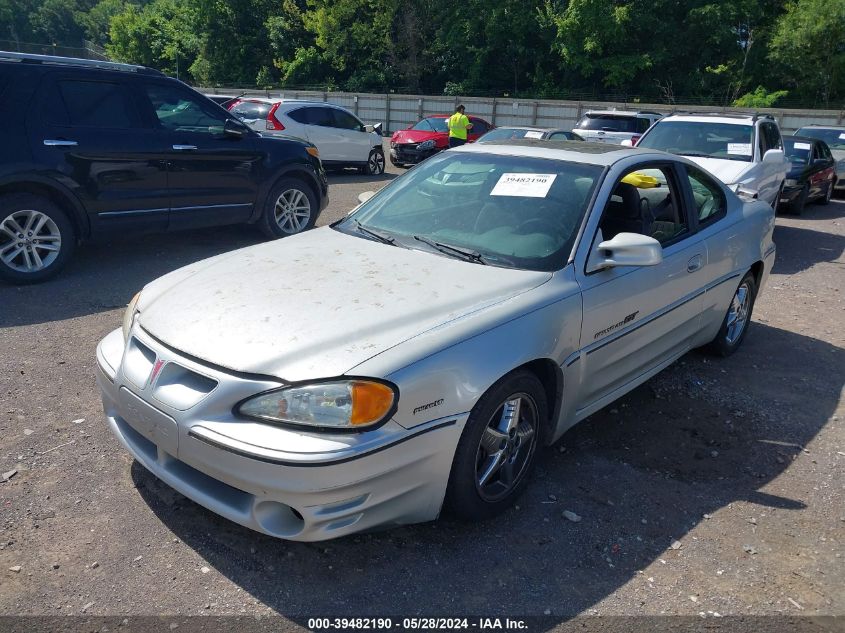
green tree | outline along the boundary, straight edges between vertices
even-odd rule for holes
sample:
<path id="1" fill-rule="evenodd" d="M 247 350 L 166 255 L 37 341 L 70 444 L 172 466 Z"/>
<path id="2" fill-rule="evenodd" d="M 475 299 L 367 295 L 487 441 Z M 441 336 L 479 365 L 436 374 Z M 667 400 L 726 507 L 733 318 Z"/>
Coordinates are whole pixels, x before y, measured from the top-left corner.
<path id="1" fill-rule="evenodd" d="M 84 28 L 80 22 L 81 14 L 90 7 L 82 6 L 78 0 L 43 0 L 35 10 L 29 16 L 31 27 L 36 40 L 41 43 L 77 47 L 81 47 L 84 34 Z"/>
<path id="2" fill-rule="evenodd" d="M 788 90 L 782 90 L 770 92 L 766 90 L 763 86 L 758 86 L 754 91 L 745 94 L 733 101 L 733 105 L 737 107 L 750 108 L 770 108 L 780 99 L 784 97 L 788 94 Z"/>
<path id="3" fill-rule="evenodd" d="M 150 66 L 172 75 L 183 76 L 196 59 L 199 46 L 196 35 L 196 21 L 195 12 L 191 4 L 182 0 L 156 0 L 143 7 L 128 3 L 122 12 L 114 16 L 110 22 L 109 41 L 106 46 L 107 53 L 116 60 Z"/>
<path id="4" fill-rule="evenodd" d="M 787 5 L 786 11 L 779 19 L 771 44 L 770 59 L 785 70 L 785 84 L 795 87 L 795 92 L 814 98 L 825 104 L 845 98 L 845 0 L 798 0 Z"/>

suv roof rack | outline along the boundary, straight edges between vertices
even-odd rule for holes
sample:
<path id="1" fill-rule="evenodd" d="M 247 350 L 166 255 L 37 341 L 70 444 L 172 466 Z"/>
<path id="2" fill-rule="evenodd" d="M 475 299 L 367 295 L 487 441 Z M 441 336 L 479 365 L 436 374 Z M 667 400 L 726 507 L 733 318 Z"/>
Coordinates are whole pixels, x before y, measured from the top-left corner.
<path id="1" fill-rule="evenodd" d="M 56 56 L 31 54 L 4 51 L 0 51 L 0 61 L 4 60 L 8 60 L 31 64 L 48 64 L 74 66 L 86 67 L 127 72 L 133 72 L 145 74 L 163 75 L 160 71 L 143 66 L 106 61 L 87 59 Z"/>
<path id="2" fill-rule="evenodd" d="M 726 117 L 731 118 L 751 118 L 753 122 L 762 119 L 775 120 L 775 116 L 769 113 L 726 111 L 727 112 L 709 111 L 697 111 L 675 110 L 670 113 L 672 114 L 698 116 Z"/>

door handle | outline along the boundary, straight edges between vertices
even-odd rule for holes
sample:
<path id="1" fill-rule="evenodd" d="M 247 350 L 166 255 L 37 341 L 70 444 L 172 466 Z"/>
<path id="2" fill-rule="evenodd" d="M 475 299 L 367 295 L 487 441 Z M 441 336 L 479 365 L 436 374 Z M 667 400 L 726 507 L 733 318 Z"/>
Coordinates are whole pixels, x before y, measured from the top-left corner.
<path id="1" fill-rule="evenodd" d="M 42 143 L 46 146 L 58 146 L 62 147 L 67 146 L 76 146 L 79 144 L 75 141 L 60 139 L 45 139 Z"/>
<path id="2" fill-rule="evenodd" d="M 197 146 L 193 145 L 188 145 L 174 144 L 172 147 L 173 150 L 182 151 L 188 151 L 197 150 Z"/>
<path id="3" fill-rule="evenodd" d="M 702 264 L 702 255 L 694 255 L 688 262 L 687 267 L 687 271 L 691 273 L 696 271 L 701 268 Z"/>

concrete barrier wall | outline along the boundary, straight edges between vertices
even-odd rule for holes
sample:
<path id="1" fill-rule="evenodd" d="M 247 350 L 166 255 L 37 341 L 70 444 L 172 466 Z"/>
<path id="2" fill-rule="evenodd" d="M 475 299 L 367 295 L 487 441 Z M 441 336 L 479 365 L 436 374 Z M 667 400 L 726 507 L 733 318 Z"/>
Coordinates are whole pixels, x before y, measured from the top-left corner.
<path id="1" fill-rule="evenodd" d="M 387 132 L 406 128 L 426 116 L 443 113 L 451 114 L 458 103 L 464 103 L 468 114 L 477 115 L 497 126 L 510 125 L 522 125 L 571 129 L 586 111 L 593 109 L 615 109 L 625 111 L 647 110 L 665 113 L 676 111 L 705 112 L 752 112 L 771 113 L 777 120 L 782 130 L 788 133 L 810 123 L 825 125 L 845 125 L 845 111 L 827 110 L 721 108 L 712 106 L 693 106 L 656 104 L 542 100 L 466 97 L 328 92 L 290 90 L 246 91 L 247 96 L 277 97 L 327 102 L 343 106 L 354 112 L 365 123 L 383 123 Z M 201 92 L 212 94 L 240 94 L 244 90 L 219 88 L 211 89 L 198 88 Z"/>

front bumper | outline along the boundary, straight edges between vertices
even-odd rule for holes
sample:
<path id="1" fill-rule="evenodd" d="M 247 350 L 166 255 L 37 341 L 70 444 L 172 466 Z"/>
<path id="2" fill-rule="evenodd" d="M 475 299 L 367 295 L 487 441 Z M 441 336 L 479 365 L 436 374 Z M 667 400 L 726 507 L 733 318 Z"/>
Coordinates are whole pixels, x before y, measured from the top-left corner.
<path id="1" fill-rule="evenodd" d="M 797 185 L 789 187 L 784 186 L 780 196 L 780 203 L 787 204 L 791 204 L 797 200 L 801 193 L 803 185 Z"/>
<path id="2" fill-rule="evenodd" d="M 161 344 L 136 325 L 126 347 L 120 330 L 110 333 L 97 347 L 97 378 L 109 427 L 139 463 L 164 482 L 206 508 L 244 526 L 275 537 L 301 541 L 319 541 L 379 527 L 427 521 L 439 516 L 454 453 L 466 416 L 432 420 L 409 431 L 392 422 L 367 433 L 324 434 L 281 427 L 239 418 L 230 410 L 234 402 L 279 384 L 273 380 L 235 374 L 199 363 Z"/>
<path id="3" fill-rule="evenodd" d="M 419 150 L 416 144 L 397 144 L 390 147 L 390 155 L 393 162 L 403 164 L 416 164 L 441 151 L 443 149 L 436 147 L 424 150 Z"/>

